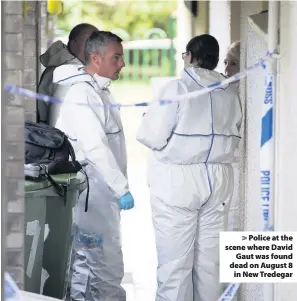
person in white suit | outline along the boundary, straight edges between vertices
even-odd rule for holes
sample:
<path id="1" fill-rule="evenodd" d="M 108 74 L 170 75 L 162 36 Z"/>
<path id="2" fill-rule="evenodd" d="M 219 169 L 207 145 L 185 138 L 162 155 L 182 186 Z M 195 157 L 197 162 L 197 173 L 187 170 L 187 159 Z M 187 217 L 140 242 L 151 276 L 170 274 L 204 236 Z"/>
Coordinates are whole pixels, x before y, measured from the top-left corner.
<path id="1" fill-rule="evenodd" d="M 127 175 L 127 161 L 125 139 L 119 111 L 109 90 L 109 86 L 112 80 L 118 79 L 120 71 L 125 66 L 123 55 L 122 40 L 112 32 L 94 31 L 85 43 L 85 66 L 71 65 L 64 65 L 57 68 L 54 72 L 54 81 L 58 86 L 59 95 L 63 95 L 62 101 L 57 118 L 56 127 L 67 134 L 74 148 L 78 160 L 85 160 L 89 163 L 86 172 L 89 178 L 89 204 L 86 212 L 85 208 L 86 192 L 81 194 L 76 208 L 75 223 L 77 230 L 75 234 L 72 261 L 73 263 L 70 282 L 70 299 L 74 301 L 126 301 L 126 295 L 121 283 L 124 274 L 123 257 L 121 248 L 120 227 L 120 210 L 127 210 L 133 208 L 134 200 L 129 190 Z"/>
<path id="2" fill-rule="evenodd" d="M 239 135 L 242 117 L 241 107 L 237 91 L 232 85 L 221 87 L 201 96 L 187 95 L 187 93 L 197 91 L 225 79 L 224 76 L 215 71 L 219 58 L 219 45 L 214 37 L 204 34 L 190 40 L 183 55 L 185 66 L 180 78 L 166 84 L 159 99 L 169 101 L 184 96 L 180 101 L 167 104 L 156 101 L 152 103 L 144 117 L 137 133 L 137 140 L 152 151 L 148 171 L 148 178 L 158 257 L 158 261 L 156 301 L 217 301 L 224 288 L 223 284 L 219 283 L 219 233 L 225 229 L 228 210 L 233 191 L 233 170 L 231 164 L 234 160 L 234 153 L 240 140 Z"/>

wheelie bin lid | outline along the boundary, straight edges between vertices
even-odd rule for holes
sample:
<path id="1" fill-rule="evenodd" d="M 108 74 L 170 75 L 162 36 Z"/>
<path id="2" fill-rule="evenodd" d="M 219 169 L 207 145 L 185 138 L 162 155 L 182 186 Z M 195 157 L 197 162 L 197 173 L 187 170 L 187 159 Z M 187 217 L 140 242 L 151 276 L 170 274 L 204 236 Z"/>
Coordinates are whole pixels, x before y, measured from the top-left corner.
<path id="1" fill-rule="evenodd" d="M 53 175 L 51 176 L 56 183 L 68 187 L 68 189 L 74 188 L 78 185 L 84 185 L 86 182 L 86 176 L 81 172 L 77 172 L 79 173 L 61 174 L 57 175 Z M 25 181 L 25 192 L 30 192 L 35 190 L 39 190 L 46 189 L 52 187 L 52 185 L 49 180 L 45 177 L 44 177 L 39 180 L 27 179 Z"/>

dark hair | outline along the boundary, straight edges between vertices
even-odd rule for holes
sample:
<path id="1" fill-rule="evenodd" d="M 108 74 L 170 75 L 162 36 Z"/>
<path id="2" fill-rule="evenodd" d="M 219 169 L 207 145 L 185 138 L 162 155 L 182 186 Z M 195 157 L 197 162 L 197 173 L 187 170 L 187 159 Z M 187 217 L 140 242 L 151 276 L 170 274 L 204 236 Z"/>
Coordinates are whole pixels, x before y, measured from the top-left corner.
<path id="1" fill-rule="evenodd" d="M 69 48 L 70 44 L 71 41 L 75 40 L 85 33 L 85 32 L 90 29 L 99 30 L 96 27 L 90 24 L 86 23 L 82 23 L 77 25 L 70 31 L 69 36 L 67 47 Z"/>
<path id="2" fill-rule="evenodd" d="M 199 67 L 206 69 L 211 70 L 215 69 L 218 63 L 219 59 L 219 45 L 217 40 L 212 36 L 207 34 L 203 34 L 195 37 L 191 39 L 188 43 L 186 47 L 186 51 L 191 53 L 191 63 L 196 62 Z"/>
<path id="3" fill-rule="evenodd" d="M 106 46 L 109 42 L 113 42 L 120 43 L 123 41 L 120 37 L 113 33 L 108 31 L 94 31 L 87 40 L 85 46 L 85 58 L 86 64 L 88 64 L 90 60 L 90 54 L 95 52 L 99 52 L 101 48 Z"/>

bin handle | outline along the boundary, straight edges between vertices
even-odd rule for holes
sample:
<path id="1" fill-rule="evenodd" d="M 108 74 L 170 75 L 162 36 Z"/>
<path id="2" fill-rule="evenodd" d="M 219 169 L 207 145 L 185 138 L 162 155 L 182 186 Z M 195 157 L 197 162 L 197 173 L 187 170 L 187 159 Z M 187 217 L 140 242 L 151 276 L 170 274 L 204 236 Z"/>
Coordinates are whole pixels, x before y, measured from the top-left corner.
<path id="1" fill-rule="evenodd" d="M 89 193 L 89 181 L 88 176 L 85 170 L 82 168 L 81 171 L 86 177 L 87 187 L 87 191 L 85 205 L 85 212 L 89 211 L 88 210 Z"/>
<path id="2" fill-rule="evenodd" d="M 49 181 L 56 190 L 58 194 L 62 197 L 66 199 L 66 192 L 64 188 L 62 187 L 64 186 L 62 186 L 55 182 L 55 181 L 48 173 L 45 168 L 41 165 L 40 164 L 40 168 L 44 170 L 46 176 Z"/>

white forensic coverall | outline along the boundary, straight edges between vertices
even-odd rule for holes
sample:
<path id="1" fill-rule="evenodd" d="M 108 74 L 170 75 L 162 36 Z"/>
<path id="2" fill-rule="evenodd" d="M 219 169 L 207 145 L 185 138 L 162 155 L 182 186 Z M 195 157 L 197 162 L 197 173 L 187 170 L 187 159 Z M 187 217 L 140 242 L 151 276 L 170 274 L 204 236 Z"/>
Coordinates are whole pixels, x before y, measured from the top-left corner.
<path id="1" fill-rule="evenodd" d="M 233 193 L 233 172 L 231 164 L 234 160 L 234 152 L 240 140 L 239 133 L 242 116 L 240 101 L 235 89 L 231 85 L 198 97 L 193 96 L 185 98 L 177 103 L 161 105 L 159 101 L 153 102 L 143 119 L 137 134 L 137 140 L 152 150 L 148 172 L 153 221 L 155 232 L 158 257 L 158 270 L 157 275 L 158 287 L 155 301 L 217 301 L 224 288 L 223 284 L 219 284 L 219 232 L 225 229 L 228 205 Z M 173 100 L 176 96 L 199 90 L 206 86 L 222 80 L 225 78 L 215 71 L 190 67 L 183 71 L 180 79 L 174 80 L 168 83 L 160 95 L 161 100 Z"/>
<path id="2" fill-rule="evenodd" d="M 121 247 L 120 226 L 120 210 L 118 204 L 120 198 L 128 192 L 126 147 L 122 124 L 118 108 L 112 108 L 107 106 L 115 103 L 108 89 L 111 80 L 97 75 L 92 76 L 85 73 L 81 67 L 68 65 L 64 65 L 54 70 L 54 82 L 61 85 L 58 90 L 58 94 L 63 96 L 64 103 L 60 107 L 55 126 L 67 134 L 74 148 L 78 160 L 88 160 L 89 166 L 85 169 L 89 179 L 90 190 L 88 211 L 85 212 L 86 191 L 81 194 L 76 208 L 75 218 L 76 230 L 72 255 L 72 263 L 70 285 L 67 298 L 77 301 L 126 301 L 126 295 L 121 283 L 124 273 L 123 259 Z"/>

